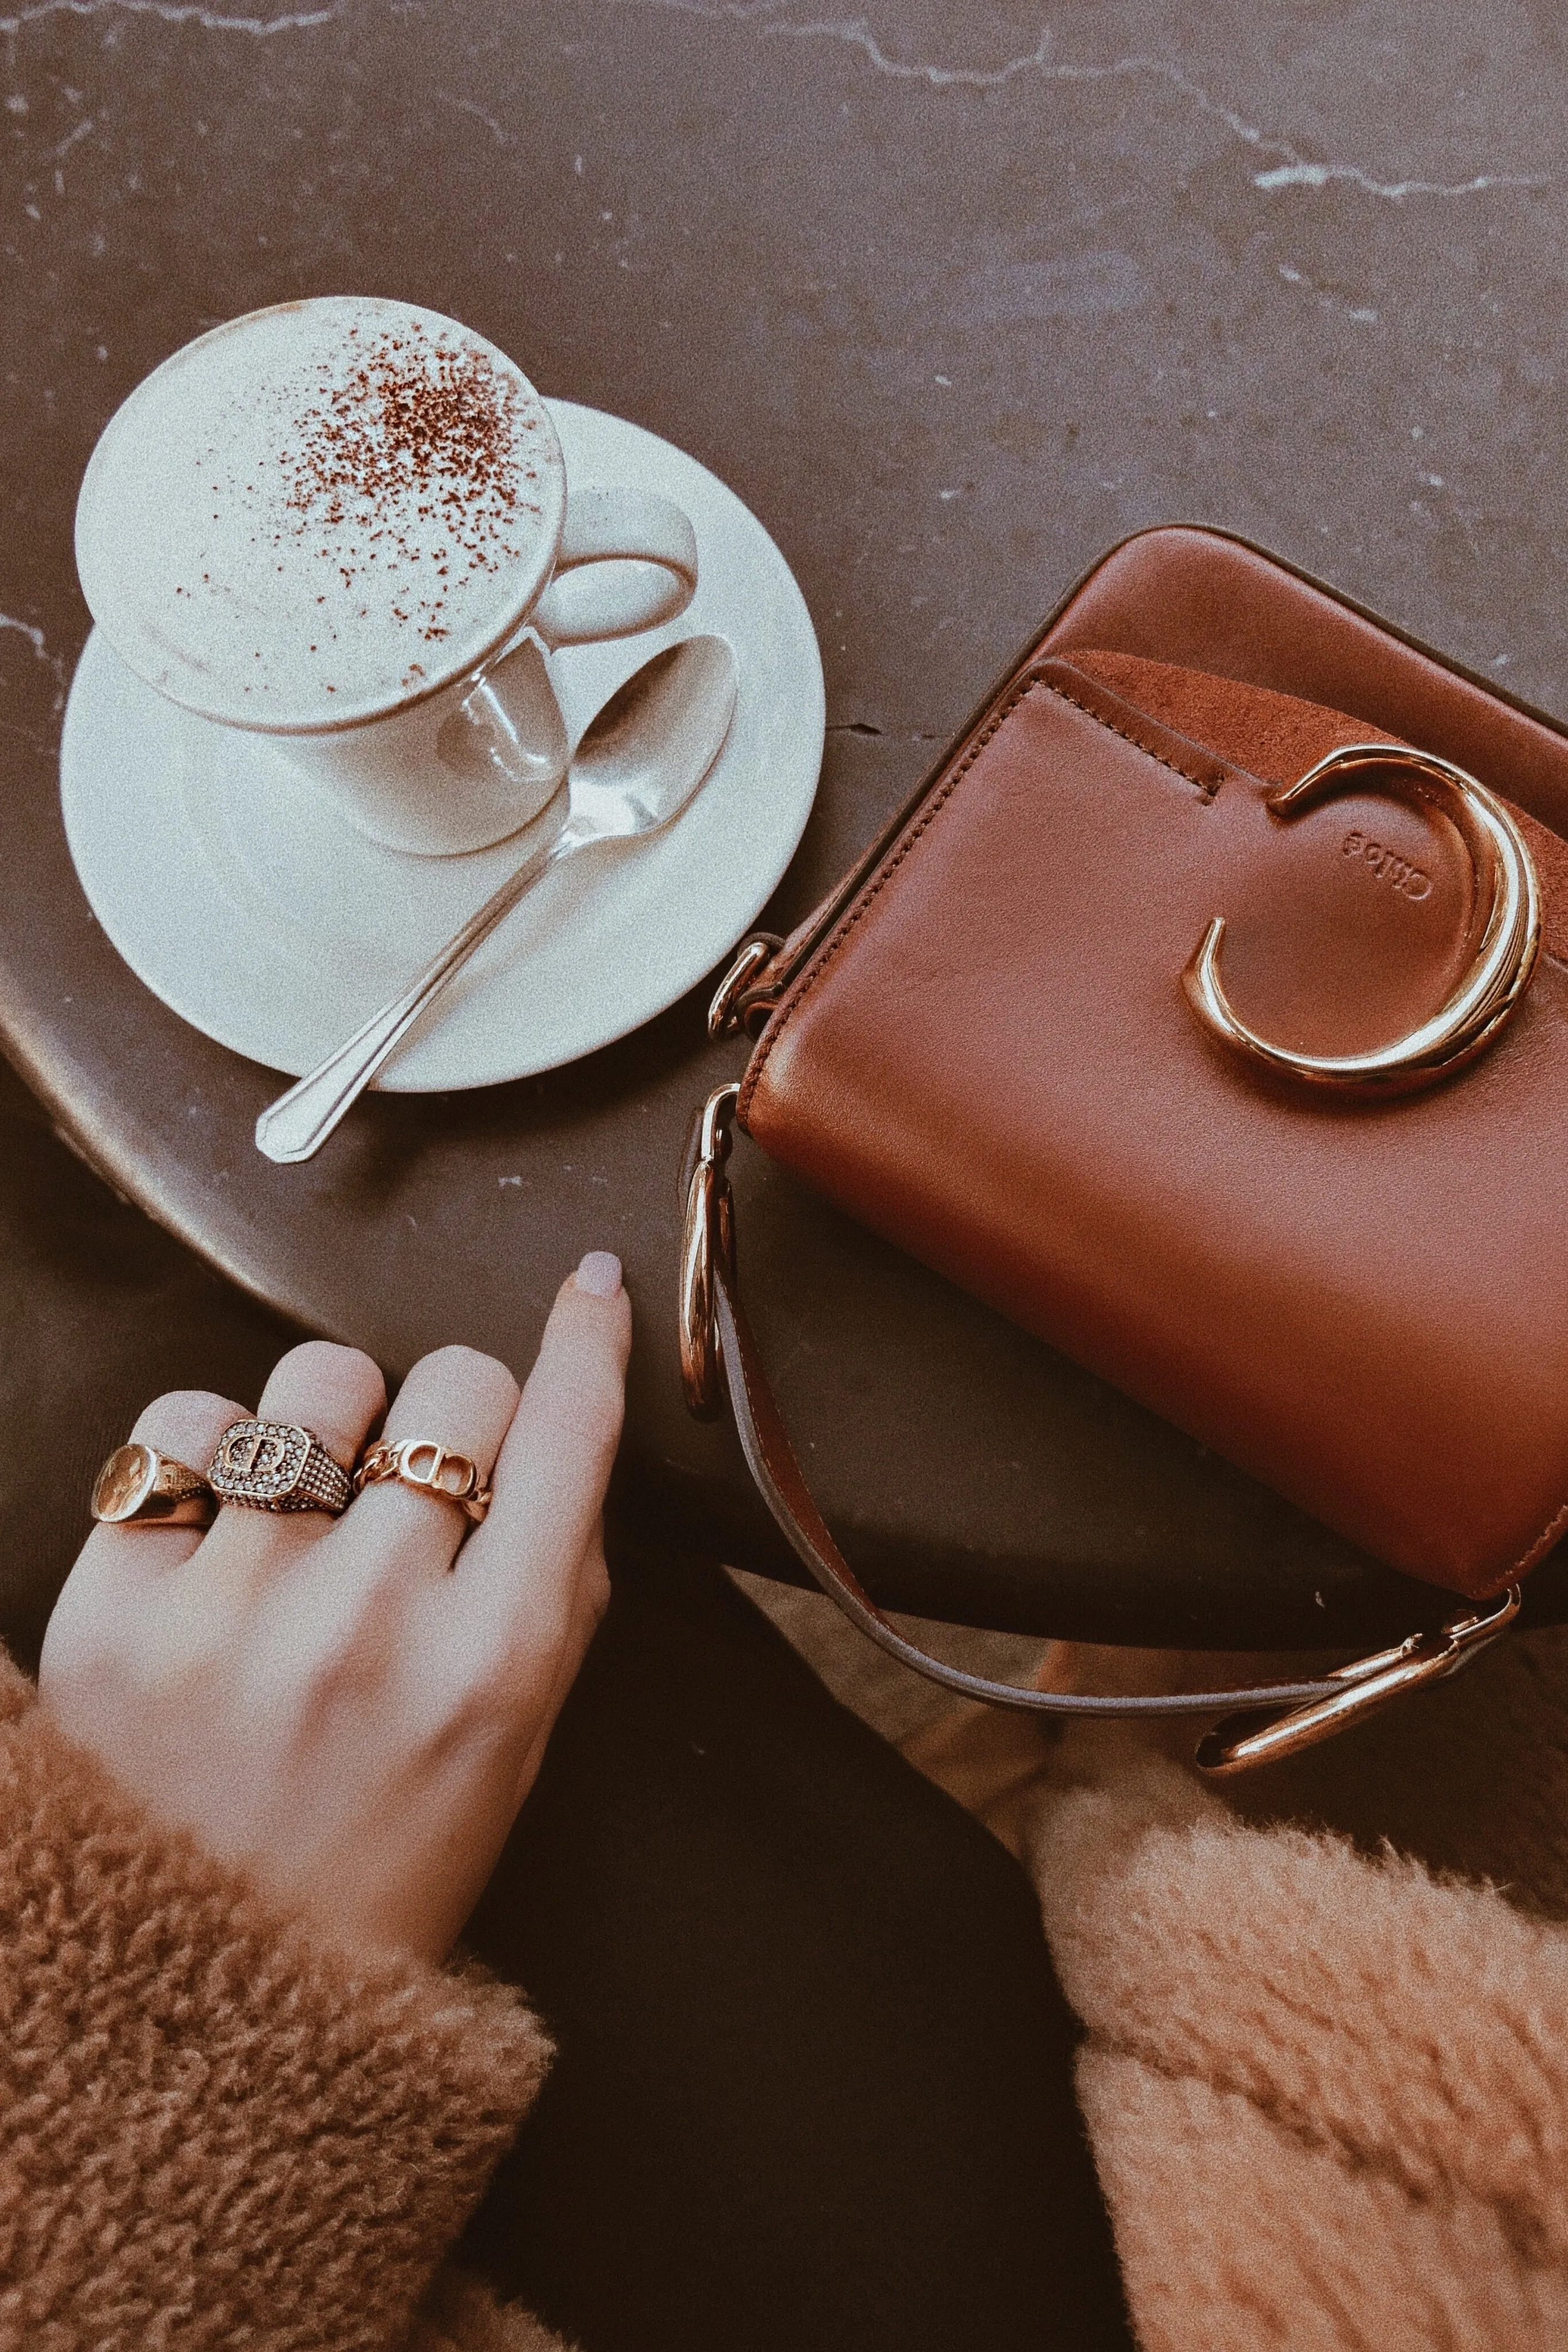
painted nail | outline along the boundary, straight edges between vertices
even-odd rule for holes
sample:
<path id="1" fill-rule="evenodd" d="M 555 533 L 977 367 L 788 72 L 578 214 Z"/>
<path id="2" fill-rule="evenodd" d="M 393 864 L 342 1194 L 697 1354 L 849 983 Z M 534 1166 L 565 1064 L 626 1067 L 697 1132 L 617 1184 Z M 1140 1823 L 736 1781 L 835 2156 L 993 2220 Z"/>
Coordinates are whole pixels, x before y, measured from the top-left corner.
<path id="1" fill-rule="evenodd" d="M 622 1271 L 620 1258 L 609 1251 L 595 1250 L 585 1255 L 576 1270 L 575 1284 L 578 1290 L 594 1297 L 606 1299 L 612 1298 L 622 1287 Z"/>

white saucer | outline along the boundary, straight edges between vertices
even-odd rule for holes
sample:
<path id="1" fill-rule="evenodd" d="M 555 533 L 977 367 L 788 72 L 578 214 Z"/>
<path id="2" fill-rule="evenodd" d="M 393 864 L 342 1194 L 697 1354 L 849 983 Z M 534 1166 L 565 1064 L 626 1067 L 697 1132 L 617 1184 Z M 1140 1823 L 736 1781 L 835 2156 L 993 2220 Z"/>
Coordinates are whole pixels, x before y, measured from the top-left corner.
<path id="1" fill-rule="evenodd" d="M 695 460 L 640 426 L 568 402 L 549 401 L 572 483 L 632 482 L 667 494 L 685 509 L 697 535 L 700 586 L 680 621 L 629 640 L 559 651 L 550 665 L 573 743 L 611 693 L 660 646 L 707 630 L 727 636 L 737 655 L 739 690 L 732 731 L 707 781 L 669 832 L 645 842 L 585 851 L 546 874 L 388 1064 L 378 1083 L 397 1091 L 455 1089 L 505 1081 L 562 1065 L 631 1032 L 685 992 L 739 939 L 778 884 L 800 837 L 819 781 L 825 718 L 821 662 L 804 598 L 774 541 L 736 495 Z M 267 740 L 193 717 L 138 681 L 94 631 L 70 688 L 61 750 L 62 803 L 69 846 L 88 899 L 116 948 L 149 989 L 200 1030 L 246 1056 L 295 1076 L 311 1067 L 411 976 L 517 862 L 533 831 L 465 857 L 413 858 L 373 845 L 331 809 Z M 537 823 L 559 823 L 560 803 Z"/>

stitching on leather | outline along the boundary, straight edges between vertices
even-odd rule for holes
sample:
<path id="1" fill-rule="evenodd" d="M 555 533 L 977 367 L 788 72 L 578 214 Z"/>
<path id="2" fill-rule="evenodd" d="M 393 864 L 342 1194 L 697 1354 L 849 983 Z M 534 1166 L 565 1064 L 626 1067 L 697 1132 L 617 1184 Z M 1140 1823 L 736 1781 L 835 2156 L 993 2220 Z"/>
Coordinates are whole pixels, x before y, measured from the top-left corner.
<path id="1" fill-rule="evenodd" d="M 776 1024 L 770 1024 L 747 1067 L 737 1108 L 737 1116 L 743 1122 L 768 1057 L 788 1022 L 815 980 L 931 824 L 983 750 L 1014 709 L 1042 682 L 1030 675 L 1020 683 L 975 740 L 945 784 L 895 854 L 815 956 L 798 983 L 792 1003 Z"/>
<path id="2" fill-rule="evenodd" d="M 1527 1574 L 1568 1528 L 1568 1503 L 1564 1503 L 1510 1572 L 1509 1581 L 1512 1581 Z"/>
<path id="3" fill-rule="evenodd" d="M 1196 775 L 1136 736 L 1078 698 L 1055 682 L 1047 682 L 1049 690 L 1120 738 L 1194 785 L 1207 804 L 1211 804 L 1223 781 L 1220 777 L 1207 780 Z"/>
<path id="4" fill-rule="evenodd" d="M 1211 803 L 1218 789 L 1218 779 L 1211 787 L 1073 698 L 1054 683 L 1030 674 L 1022 681 L 980 732 L 920 820 L 877 877 L 820 950 L 797 983 L 793 1001 L 784 1014 L 768 1027 L 747 1067 L 737 1106 L 737 1116 L 743 1124 L 771 1051 L 812 984 L 953 793 L 961 780 L 1009 717 L 1030 694 L 1041 687 L 1196 787 L 1206 805 Z"/>
<path id="5" fill-rule="evenodd" d="M 800 979 L 789 1008 L 763 1035 L 745 1074 L 736 1112 L 742 1123 L 774 1045 L 810 988 L 953 793 L 960 781 L 1013 710 L 1040 686 L 1196 787 L 1206 804 L 1211 804 L 1224 778 L 1208 782 L 1149 747 L 1053 683 L 1030 675 L 1025 678 L 984 728 L 900 848 L 818 952 Z M 1510 1571 L 1510 1581 L 1523 1577 L 1568 1529 L 1568 1502 L 1564 1503 Z"/>

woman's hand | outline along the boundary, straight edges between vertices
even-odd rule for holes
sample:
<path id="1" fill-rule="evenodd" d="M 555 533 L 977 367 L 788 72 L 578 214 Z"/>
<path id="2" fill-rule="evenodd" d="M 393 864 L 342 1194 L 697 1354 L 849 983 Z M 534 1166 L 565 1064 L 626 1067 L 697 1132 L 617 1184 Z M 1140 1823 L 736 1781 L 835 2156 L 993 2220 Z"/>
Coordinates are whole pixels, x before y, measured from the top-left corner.
<path id="1" fill-rule="evenodd" d="M 474 1529 L 456 1507 L 392 1481 L 368 1487 L 340 1519 L 225 1506 L 211 1530 L 99 1526 L 73 1568 L 47 1629 L 40 1690 L 57 1719 L 162 1822 L 183 1827 L 343 1948 L 444 1955 L 480 1894 L 539 1765 L 545 1743 L 609 1596 L 600 1516 L 621 1425 L 632 1318 L 614 1258 L 595 1252 L 559 1292 L 525 1391 L 498 1361 L 464 1348 L 444 1348 L 415 1364 L 385 1420 L 387 1439 L 430 1439 L 471 1457 L 495 1489 L 488 1517 Z M 380 1371 L 359 1351 L 314 1341 L 287 1354 L 267 1381 L 259 1415 L 308 1426 L 340 1464 L 351 1466 L 386 1405 Z M 181 1391 L 149 1406 L 133 1434 L 200 1470 L 244 1408 L 209 1394 Z"/>

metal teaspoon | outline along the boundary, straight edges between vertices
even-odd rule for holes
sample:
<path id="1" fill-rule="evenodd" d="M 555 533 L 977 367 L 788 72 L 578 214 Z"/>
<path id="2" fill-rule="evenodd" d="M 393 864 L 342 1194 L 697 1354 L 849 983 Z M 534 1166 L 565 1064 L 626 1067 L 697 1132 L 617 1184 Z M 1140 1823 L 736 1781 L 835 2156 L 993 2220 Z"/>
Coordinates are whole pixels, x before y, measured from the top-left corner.
<path id="1" fill-rule="evenodd" d="M 736 700 L 736 657 L 727 639 L 710 634 L 687 639 L 652 656 L 600 711 L 585 731 L 568 773 L 569 811 L 559 834 L 530 854 L 395 999 L 384 1005 L 349 1039 L 261 1113 L 255 1130 L 257 1150 L 277 1163 L 298 1163 L 314 1154 L 433 1001 L 548 867 L 598 841 L 632 839 L 661 830 L 685 806 L 712 768 L 729 731 Z"/>

